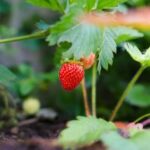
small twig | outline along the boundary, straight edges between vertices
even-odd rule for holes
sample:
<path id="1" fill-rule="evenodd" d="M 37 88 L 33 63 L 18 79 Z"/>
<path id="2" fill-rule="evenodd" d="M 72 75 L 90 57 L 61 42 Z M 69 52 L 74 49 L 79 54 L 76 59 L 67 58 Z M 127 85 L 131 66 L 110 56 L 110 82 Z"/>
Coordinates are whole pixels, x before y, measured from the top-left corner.
<path id="1" fill-rule="evenodd" d="M 60 145 L 58 141 L 58 139 L 52 139 L 46 138 L 48 139 L 36 138 L 32 138 L 32 139 L 24 141 L 25 144 L 34 145 L 38 145 L 36 144 L 43 146 L 49 147 L 52 148 L 53 146 L 53 148 L 61 146 Z"/>
<path id="2" fill-rule="evenodd" d="M 13 132 L 18 132 L 19 127 L 20 127 L 32 124 L 38 121 L 38 118 L 32 118 L 30 119 L 24 120 L 18 123 L 17 126 L 14 127 L 10 130 Z"/>
<path id="3" fill-rule="evenodd" d="M 96 62 L 93 66 L 92 75 L 92 98 L 91 96 L 92 102 L 92 115 L 96 117 Z"/>
<path id="4" fill-rule="evenodd" d="M 123 103 L 129 92 L 132 88 L 144 70 L 145 68 L 146 67 L 142 66 L 140 68 L 129 83 L 121 96 L 119 100 L 114 109 L 110 118 L 110 121 L 113 121 L 116 116 L 117 113 L 121 107 Z"/>
<path id="5" fill-rule="evenodd" d="M 42 31 L 41 31 L 31 34 L 23 36 L 13 37 L 12 38 L 0 39 L 0 44 L 14 42 L 24 40 L 32 39 L 36 39 L 45 37 L 49 34 L 49 30 L 44 30 Z"/>
<path id="6" fill-rule="evenodd" d="M 89 107 L 87 94 L 85 82 L 85 78 L 83 78 L 81 82 L 81 84 L 83 96 L 84 103 L 85 111 L 87 117 L 91 115 L 91 113 Z"/>
<path id="7" fill-rule="evenodd" d="M 34 123 L 38 121 L 38 118 L 32 118 L 30 119 L 29 119 L 22 121 L 18 124 L 19 127 L 27 125 Z"/>

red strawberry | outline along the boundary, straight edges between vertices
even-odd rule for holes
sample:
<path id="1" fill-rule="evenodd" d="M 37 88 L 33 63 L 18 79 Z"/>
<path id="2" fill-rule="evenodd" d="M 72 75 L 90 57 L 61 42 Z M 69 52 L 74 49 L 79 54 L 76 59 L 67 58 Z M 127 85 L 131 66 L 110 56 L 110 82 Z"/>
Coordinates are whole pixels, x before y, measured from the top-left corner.
<path id="1" fill-rule="evenodd" d="M 67 62 L 69 63 L 64 63 L 61 67 L 59 73 L 59 78 L 62 86 L 65 90 L 70 91 L 76 88 L 80 83 L 84 76 L 84 71 L 83 66 L 77 63 L 73 62 Z"/>
<path id="2" fill-rule="evenodd" d="M 87 57 L 84 57 L 79 60 L 82 62 L 85 69 L 90 69 L 88 68 L 92 67 L 93 63 L 94 65 L 95 59 L 95 55 L 96 54 L 92 53 Z"/>

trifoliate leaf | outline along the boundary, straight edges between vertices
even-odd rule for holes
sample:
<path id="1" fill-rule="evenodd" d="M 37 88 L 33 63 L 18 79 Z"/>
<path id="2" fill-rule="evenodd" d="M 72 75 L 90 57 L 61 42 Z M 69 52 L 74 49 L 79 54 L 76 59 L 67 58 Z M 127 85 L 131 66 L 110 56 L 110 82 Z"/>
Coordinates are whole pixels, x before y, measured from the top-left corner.
<path id="1" fill-rule="evenodd" d="M 146 50 L 146 52 L 144 54 L 135 46 L 128 43 L 126 45 L 125 43 L 125 48 L 131 57 L 136 61 L 140 63 L 142 63 L 140 64 L 146 67 L 149 67 L 150 65 L 150 48 Z"/>
<path id="2" fill-rule="evenodd" d="M 109 122 L 106 121 L 102 119 L 98 119 L 94 117 L 90 116 L 92 117 L 78 117 L 77 120 L 71 121 L 67 124 L 67 128 L 61 132 L 60 136 L 59 137 L 59 142 L 63 147 L 68 148 L 75 148 L 91 144 L 99 139 L 103 133 L 104 133 L 111 130 L 115 130 L 116 128 L 113 123 Z"/>
<path id="3" fill-rule="evenodd" d="M 122 137 L 119 133 L 115 131 L 111 131 L 106 133 L 102 135 L 100 139 L 101 139 L 101 140 L 107 148 L 107 150 L 148 150 L 149 148 L 150 131 L 150 130 L 143 130 L 138 132 L 137 132 L 134 136 L 127 138 Z"/>
<path id="4" fill-rule="evenodd" d="M 149 107 L 150 105 L 150 86 L 138 84 L 136 85 L 135 85 L 129 93 L 126 100 L 127 102 L 133 105 L 141 107 Z"/>
<path id="5" fill-rule="evenodd" d="M 5 67 L 1 65 L 0 66 L 0 84 L 7 85 L 11 82 L 10 81 L 14 80 L 16 77 L 12 72 Z"/>
<path id="6" fill-rule="evenodd" d="M 102 67 L 108 70 L 108 66 L 112 64 L 113 62 L 113 55 L 116 51 L 117 44 L 121 42 L 142 36 L 142 34 L 135 30 L 128 28 L 124 27 L 104 28 L 99 28 L 99 27 L 92 24 L 86 22 L 82 22 L 79 18 L 83 14 L 82 10 L 78 9 L 77 13 L 73 11 L 63 17 L 62 20 L 57 23 L 53 26 L 51 28 L 51 33 L 47 38 L 47 40 L 51 46 L 52 45 L 56 44 L 60 45 L 65 42 L 67 42 L 71 45 L 63 55 L 63 58 L 67 58 L 69 59 L 73 58 L 78 60 L 83 57 L 87 56 L 92 52 L 97 53 L 99 54 L 99 58 L 98 69 L 100 71 Z"/>

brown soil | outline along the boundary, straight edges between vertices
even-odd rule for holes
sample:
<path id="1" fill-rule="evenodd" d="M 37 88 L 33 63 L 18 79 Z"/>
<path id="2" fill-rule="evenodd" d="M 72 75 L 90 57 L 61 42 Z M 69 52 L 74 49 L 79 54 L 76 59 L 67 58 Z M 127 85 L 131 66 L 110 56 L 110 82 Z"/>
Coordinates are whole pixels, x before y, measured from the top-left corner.
<path id="1" fill-rule="evenodd" d="M 56 146 L 55 142 L 60 132 L 63 128 L 65 128 L 66 121 L 60 122 L 61 121 L 50 122 L 36 121 L 38 122 L 29 123 L 22 125 L 18 127 L 11 128 L 3 130 L 0 133 L 0 150 L 62 150 L 62 148 L 58 146 Z M 94 145 L 83 148 L 80 150 L 104 150 L 104 148 L 101 143 L 95 143 Z"/>

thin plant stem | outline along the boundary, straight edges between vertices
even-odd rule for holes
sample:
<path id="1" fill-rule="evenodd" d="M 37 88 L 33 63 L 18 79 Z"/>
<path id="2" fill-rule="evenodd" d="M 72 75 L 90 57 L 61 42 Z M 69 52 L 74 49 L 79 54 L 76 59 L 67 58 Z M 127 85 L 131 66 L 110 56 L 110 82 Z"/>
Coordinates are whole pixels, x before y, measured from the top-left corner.
<path id="1" fill-rule="evenodd" d="M 141 66 L 137 72 L 127 86 L 120 98 L 113 111 L 110 118 L 110 121 L 113 121 L 117 114 L 123 103 L 129 92 L 132 88 L 144 70 L 146 68 L 143 66 Z"/>
<path id="2" fill-rule="evenodd" d="M 9 114 L 9 103 L 8 96 L 6 90 L 3 86 L 0 86 L 0 93 L 2 97 L 7 114 L 8 112 Z"/>
<path id="3" fill-rule="evenodd" d="M 6 111 L 8 116 L 10 115 L 10 110 L 9 103 L 8 96 L 5 90 L 4 88 L 2 92 L 3 100 L 5 108 Z"/>
<path id="4" fill-rule="evenodd" d="M 150 117 L 150 113 L 146 114 L 138 118 L 133 122 L 136 123 L 140 121 L 145 118 Z"/>
<path id="5" fill-rule="evenodd" d="M 92 73 L 92 93 L 91 97 L 92 101 L 92 115 L 96 117 L 96 62 L 93 66 Z"/>
<path id="6" fill-rule="evenodd" d="M 49 30 L 43 30 L 32 34 L 21 36 L 9 38 L 4 39 L 0 39 L 0 44 L 14 42 L 24 40 L 32 39 L 36 39 L 45 37 L 49 34 Z"/>
<path id="7" fill-rule="evenodd" d="M 91 113 L 89 107 L 88 100 L 86 87 L 85 82 L 85 78 L 83 78 L 81 82 L 81 84 L 83 96 L 84 103 L 85 111 L 87 117 L 91 115 Z"/>

